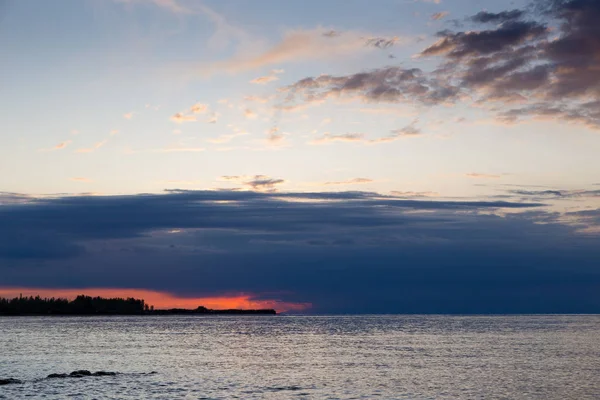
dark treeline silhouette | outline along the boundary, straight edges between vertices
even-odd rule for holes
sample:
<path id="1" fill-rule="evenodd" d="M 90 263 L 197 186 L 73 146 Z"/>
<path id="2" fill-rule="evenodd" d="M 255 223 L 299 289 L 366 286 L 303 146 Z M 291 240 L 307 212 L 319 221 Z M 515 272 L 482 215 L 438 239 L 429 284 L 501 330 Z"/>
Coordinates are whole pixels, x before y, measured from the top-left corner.
<path id="1" fill-rule="evenodd" d="M 19 297 L 11 299 L 0 298 L 0 314 L 5 315 L 85 315 L 102 314 L 125 315 L 132 315 L 143 314 L 147 308 L 144 301 L 132 298 L 104 298 L 81 295 L 70 301 L 63 298 L 41 298 L 40 296 L 32 297 Z"/>
<path id="2" fill-rule="evenodd" d="M 259 310 L 213 310 L 200 306 L 195 309 L 178 309 L 156 310 L 143 300 L 132 298 L 107 298 L 79 295 L 73 300 L 58 298 L 25 297 L 21 296 L 12 299 L 0 298 L 0 315 L 9 316 L 34 315 L 167 315 L 190 314 L 252 314 L 275 315 L 276 311 L 271 309 Z"/>

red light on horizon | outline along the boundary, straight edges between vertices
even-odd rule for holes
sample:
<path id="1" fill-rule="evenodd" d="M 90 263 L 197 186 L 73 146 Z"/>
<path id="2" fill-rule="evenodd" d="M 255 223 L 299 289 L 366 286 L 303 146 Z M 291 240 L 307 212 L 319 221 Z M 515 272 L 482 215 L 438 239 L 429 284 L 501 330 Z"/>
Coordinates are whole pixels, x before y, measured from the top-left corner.
<path id="1" fill-rule="evenodd" d="M 268 299 L 262 300 L 256 299 L 250 294 L 215 296 L 191 298 L 185 297 L 179 297 L 170 293 L 143 289 L 97 288 L 71 289 L 25 288 L 12 288 L 0 288 L 0 297 L 11 298 L 22 296 L 58 297 L 62 298 L 73 299 L 77 296 L 82 294 L 94 297 L 98 296 L 108 298 L 127 298 L 131 297 L 145 300 L 146 304 L 151 305 L 158 309 L 180 308 L 193 309 L 202 306 L 211 309 L 274 309 L 278 312 L 303 311 L 311 308 L 312 304 L 287 302 L 275 299 Z"/>

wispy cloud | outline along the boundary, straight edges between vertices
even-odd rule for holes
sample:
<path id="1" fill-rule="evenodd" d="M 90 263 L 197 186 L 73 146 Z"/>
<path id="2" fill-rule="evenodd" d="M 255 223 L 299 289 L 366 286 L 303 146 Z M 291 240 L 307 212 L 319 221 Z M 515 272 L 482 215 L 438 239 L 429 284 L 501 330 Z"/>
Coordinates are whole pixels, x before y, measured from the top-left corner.
<path id="1" fill-rule="evenodd" d="M 164 153 L 179 153 L 192 152 L 192 153 L 205 151 L 205 148 L 197 147 L 166 147 L 168 148 L 156 149 L 158 150 L 153 150 L 153 152 Z"/>
<path id="2" fill-rule="evenodd" d="M 41 149 L 39 149 L 39 151 L 44 152 L 53 151 L 62 150 L 69 146 L 72 142 L 71 140 L 67 140 L 65 141 L 60 143 L 51 148 Z"/>
<path id="3" fill-rule="evenodd" d="M 171 121 L 172 121 L 176 123 L 193 122 L 197 121 L 197 118 L 193 115 L 188 115 L 181 113 L 177 113 L 170 117 Z"/>
<path id="4" fill-rule="evenodd" d="M 449 15 L 449 12 L 445 11 L 441 11 L 443 12 L 438 12 L 433 14 L 431 17 L 432 20 L 440 20 L 444 18 Z"/>
<path id="5" fill-rule="evenodd" d="M 370 140 L 369 143 L 374 143 L 372 144 L 391 142 L 403 138 L 418 137 L 422 136 L 421 130 L 417 127 L 415 125 L 417 121 L 416 121 L 400 129 L 392 130 L 389 136 Z"/>
<path id="6" fill-rule="evenodd" d="M 256 78 L 250 81 L 250 83 L 257 84 L 265 84 L 270 82 L 279 80 L 279 78 L 277 75 L 284 73 L 284 69 L 273 69 L 269 75 L 264 76 Z"/>
<path id="7" fill-rule="evenodd" d="M 250 109 L 245 109 L 244 112 L 244 116 L 249 119 L 253 119 L 257 118 L 257 114 L 255 112 Z"/>
<path id="8" fill-rule="evenodd" d="M 400 197 L 414 198 L 423 197 L 435 197 L 439 196 L 439 192 L 427 191 L 422 192 L 408 191 L 392 191 L 389 193 L 393 196 Z"/>
<path id="9" fill-rule="evenodd" d="M 72 143 L 72 141 L 70 140 L 66 140 L 68 141 L 62 142 L 58 144 L 53 148 L 54 150 L 58 150 L 66 148 L 68 145 Z"/>
<path id="10" fill-rule="evenodd" d="M 131 112 L 123 114 L 123 118 L 128 119 L 128 120 L 132 119 L 134 114 L 133 112 Z"/>
<path id="11" fill-rule="evenodd" d="M 312 140 L 308 144 L 318 145 L 331 143 L 336 142 L 361 142 L 365 139 L 365 135 L 361 133 L 350 133 L 335 135 L 327 132 L 320 137 Z"/>
<path id="12" fill-rule="evenodd" d="M 256 78 L 251 80 L 250 83 L 257 84 L 266 84 L 273 81 L 277 81 L 279 79 L 277 76 L 271 75 L 267 75 L 269 76 L 264 76 Z"/>
<path id="13" fill-rule="evenodd" d="M 396 36 L 392 37 L 371 37 L 366 39 L 365 45 L 369 47 L 373 47 L 381 49 L 387 49 L 399 43 L 400 43 L 401 39 Z"/>
<path id="14" fill-rule="evenodd" d="M 246 135 L 248 135 L 248 132 L 242 129 L 233 127 L 233 133 L 229 134 L 222 135 L 215 138 L 208 139 L 207 141 L 211 143 L 218 144 L 227 143 L 233 140 L 234 138 Z"/>
<path id="15" fill-rule="evenodd" d="M 197 103 L 190 108 L 190 111 L 194 114 L 199 114 L 207 112 L 209 107 L 207 106 L 209 105 L 205 104 Z"/>
<path id="16" fill-rule="evenodd" d="M 164 181 L 160 181 L 156 183 L 169 185 L 186 186 L 197 186 L 203 184 L 203 182 L 199 180 L 168 180 Z"/>
<path id="17" fill-rule="evenodd" d="M 468 176 L 466 177 L 477 179 L 496 179 L 501 178 L 501 175 L 494 174 L 474 173 L 468 173 L 464 175 Z"/>
<path id="18" fill-rule="evenodd" d="M 216 112 L 215 112 L 213 113 L 212 113 L 208 121 L 206 122 L 213 124 L 217 123 L 219 118 L 220 114 Z"/>
<path id="19" fill-rule="evenodd" d="M 218 180 L 229 182 L 233 182 L 247 187 L 250 189 L 260 191 L 273 192 L 277 190 L 276 186 L 287 182 L 283 179 L 279 178 L 275 178 L 264 175 L 256 175 L 252 176 L 240 175 L 228 175 L 226 176 L 221 176 Z"/>
<path id="20" fill-rule="evenodd" d="M 121 3 L 133 5 L 134 4 L 149 4 L 153 5 L 158 6 L 164 9 L 177 14 L 188 14 L 194 12 L 189 8 L 185 7 L 176 0 L 115 0 L 116 2 Z"/>
<path id="21" fill-rule="evenodd" d="M 351 179 L 342 181 L 335 181 L 325 182 L 324 185 L 348 185 L 365 184 L 374 182 L 374 180 L 367 178 L 355 178 Z"/>
<path id="22" fill-rule="evenodd" d="M 204 74 L 227 73 L 235 73 L 243 71 L 252 70 L 271 65 L 279 65 L 291 62 L 330 59 L 354 54 L 376 46 L 377 40 L 373 41 L 370 46 L 365 46 L 365 35 L 357 32 L 341 32 L 335 35 L 331 35 L 322 28 L 307 30 L 292 30 L 285 33 L 280 41 L 265 50 L 249 53 L 247 47 L 228 60 L 209 64 L 199 65 L 199 71 Z M 400 38 L 384 39 L 380 46 L 385 46 L 389 43 L 393 44 L 399 42 Z"/>
<path id="23" fill-rule="evenodd" d="M 206 114 L 210 109 L 209 105 L 201 103 L 196 103 L 187 110 L 182 112 L 179 112 L 170 117 L 171 121 L 181 124 L 187 122 L 194 122 L 198 121 L 197 115 Z M 214 111 L 208 121 L 210 123 L 216 123 L 217 115 Z"/>
<path id="24" fill-rule="evenodd" d="M 95 143 L 93 147 L 87 148 L 80 148 L 75 151 L 77 153 L 90 153 L 95 151 L 99 149 L 108 143 L 108 140 L 106 139 L 102 141 L 100 141 Z"/>
<path id="25" fill-rule="evenodd" d="M 86 183 L 91 183 L 92 181 L 91 179 L 83 177 L 73 177 L 69 179 L 72 181 Z"/>

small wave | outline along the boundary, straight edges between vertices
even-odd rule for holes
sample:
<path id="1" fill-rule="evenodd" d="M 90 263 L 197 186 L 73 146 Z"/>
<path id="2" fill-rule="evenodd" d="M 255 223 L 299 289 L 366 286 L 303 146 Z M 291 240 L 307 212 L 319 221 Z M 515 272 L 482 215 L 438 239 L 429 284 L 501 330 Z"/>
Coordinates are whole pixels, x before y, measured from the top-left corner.
<path id="1" fill-rule="evenodd" d="M 291 386 L 271 387 L 265 389 L 267 390 L 276 392 L 281 391 L 293 391 L 302 390 L 303 388 L 298 386 L 292 385 Z"/>

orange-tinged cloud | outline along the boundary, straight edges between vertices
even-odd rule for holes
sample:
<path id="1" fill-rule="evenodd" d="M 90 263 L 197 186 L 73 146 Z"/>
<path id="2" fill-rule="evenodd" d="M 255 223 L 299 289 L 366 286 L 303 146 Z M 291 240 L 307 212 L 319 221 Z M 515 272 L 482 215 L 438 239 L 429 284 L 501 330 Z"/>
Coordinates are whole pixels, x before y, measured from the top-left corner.
<path id="1" fill-rule="evenodd" d="M 292 303 L 274 299 L 256 299 L 252 294 L 242 294 L 202 297 L 179 297 L 171 293 L 141 289 L 97 288 L 69 289 L 26 288 L 18 287 L 0 288 L 0 297 L 7 298 L 13 298 L 21 295 L 25 296 L 56 297 L 72 299 L 79 295 L 83 294 L 94 297 L 98 296 L 107 298 L 122 297 L 120 298 L 132 297 L 145 300 L 147 304 L 152 305 L 157 309 L 180 308 L 194 309 L 201 305 L 211 309 L 274 309 L 278 312 L 299 311 L 305 311 L 313 305 L 309 303 Z"/>

